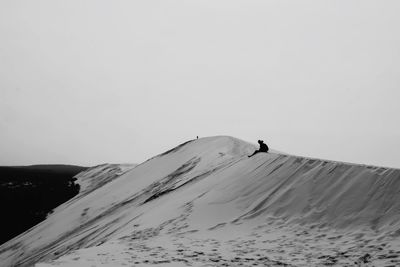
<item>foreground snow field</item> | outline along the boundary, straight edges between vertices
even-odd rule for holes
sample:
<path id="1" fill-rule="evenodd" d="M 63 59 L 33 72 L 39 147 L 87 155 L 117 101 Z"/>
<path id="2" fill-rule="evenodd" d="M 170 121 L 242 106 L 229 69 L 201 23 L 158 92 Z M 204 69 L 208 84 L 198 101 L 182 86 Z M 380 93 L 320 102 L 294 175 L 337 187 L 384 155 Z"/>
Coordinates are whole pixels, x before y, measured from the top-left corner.
<path id="1" fill-rule="evenodd" d="M 115 171 L 118 165 L 109 166 L 103 165 L 80 174 L 78 179 L 83 189 L 78 196 L 57 208 L 45 221 L 0 247 L 0 261 L 2 266 L 135 266 L 313 266 L 329 265 L 348 266 L 400 266 L 400 170 L 327 161 L 273 153 L 260 153 L 251 158 L 246 157 L 256 149 L 253 145 L 235 138 L 222 136 L 205 138 L 190 141 L 134 167 L 120 167 L 120 171 Z"/>

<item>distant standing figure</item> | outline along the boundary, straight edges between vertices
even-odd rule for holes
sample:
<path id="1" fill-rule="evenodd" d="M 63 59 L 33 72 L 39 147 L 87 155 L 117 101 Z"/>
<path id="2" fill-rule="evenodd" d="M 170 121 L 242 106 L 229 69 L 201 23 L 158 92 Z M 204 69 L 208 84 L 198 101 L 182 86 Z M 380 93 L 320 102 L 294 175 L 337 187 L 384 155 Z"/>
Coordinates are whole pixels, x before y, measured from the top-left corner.
<path id="1" fill-rule="evenodd" d="M 259 150 L 253 151 L 255 152 L 251 155 L 247 157 L 251 157 L 256 154 L 260 152 L 268 153 L 269 149 L 270 148 L 266 145 L 268 144 L 265 144 L 263 140 L 258 140 L 258 142 L 260 146 Z"/>
<path id="2" fill-rule="evenodd" d="M 196 139 L 200 138 L 198 137 L 197 135 Z"/>

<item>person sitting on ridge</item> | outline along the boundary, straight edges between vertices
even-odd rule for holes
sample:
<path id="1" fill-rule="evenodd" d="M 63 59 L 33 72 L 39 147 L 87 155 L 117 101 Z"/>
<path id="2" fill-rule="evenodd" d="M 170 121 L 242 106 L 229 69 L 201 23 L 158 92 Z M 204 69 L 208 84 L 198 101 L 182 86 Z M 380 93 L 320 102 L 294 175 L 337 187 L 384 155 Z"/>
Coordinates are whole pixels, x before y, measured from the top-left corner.
<path id="1" fill-rule="evenodd" d="M 269 149 L 270 148 L 266 145 L 268 144 L 265 144 L 263 140 L 258 140 L 258 142 L 260 146 L 259 150 L 253 151 L 255 152 L 251 155 L 247 157 L 251 157 L 260 152 L 268 153 Z"/>

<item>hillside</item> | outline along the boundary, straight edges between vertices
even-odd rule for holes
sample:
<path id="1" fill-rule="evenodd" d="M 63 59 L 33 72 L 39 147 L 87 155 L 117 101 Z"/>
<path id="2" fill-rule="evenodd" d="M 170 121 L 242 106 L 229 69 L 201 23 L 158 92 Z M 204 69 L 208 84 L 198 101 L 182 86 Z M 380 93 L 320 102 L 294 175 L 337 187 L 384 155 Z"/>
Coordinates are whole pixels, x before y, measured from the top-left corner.
<path id="1" fill-rule="evenodd" d="M 50 266 L 154 266 L 275 266 L 282 265 L 305 266 L 371 264 L 380 265 L 399 265 L 400 245 L 398 241 L 400 233 L 400 170 L 312 159 L 275 153 L 261 153 L 251 158 L 246 157 L 255 150 L 253 145 L 235 138 L 220 136 L 190 141 L 155 157 L 118 176 L 99 187 L 93 186 L 58 208 L 43 222 L 0 247 L 0 261 L 6 266 Z M 99 173 L 92 170 L 81 177 L 81 182 L 94 180 Z"/>

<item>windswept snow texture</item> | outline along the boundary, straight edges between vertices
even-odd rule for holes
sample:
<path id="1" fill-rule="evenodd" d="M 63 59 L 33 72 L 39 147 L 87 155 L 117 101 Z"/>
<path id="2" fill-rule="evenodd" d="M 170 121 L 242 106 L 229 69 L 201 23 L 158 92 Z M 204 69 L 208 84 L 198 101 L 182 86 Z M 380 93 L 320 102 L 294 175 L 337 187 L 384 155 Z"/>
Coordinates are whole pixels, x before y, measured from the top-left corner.
<path id="1" fill-rule="evenodd" d="M 47 220 L 0 247 L 0 261 L 3 266 L 33 266 L 36 262 L 38 267 L 53 266 L 297 266 L 316 266 L 329 265 L 350 266 L 368 264 L 383 266 L 400 265 L 400 170 L 335 162 L 271 153 L 260 153 L 251 158 L 246 157 L 256 149 L 253 145 L 235 138 L 222 136 L 193 140 L 147 161 L 119 176 L 109 179 L 105 171 L 89 170 L 81 175 L 79 180 L 84 189 L 78 196 L 58 208 Z"/>
<path id="2" fill-rule="evenodd" d="M 115 179 L 130 170 L 136 166 L 135 164 L 104 164 L 102 165 L 96 166 L 88 169 L 88 170 L 82 172 L 74 177 L 77 178 L 77 182 L 80 186 L 80 191 L 79 193 L 80 197 L 88 194 Z"/>

